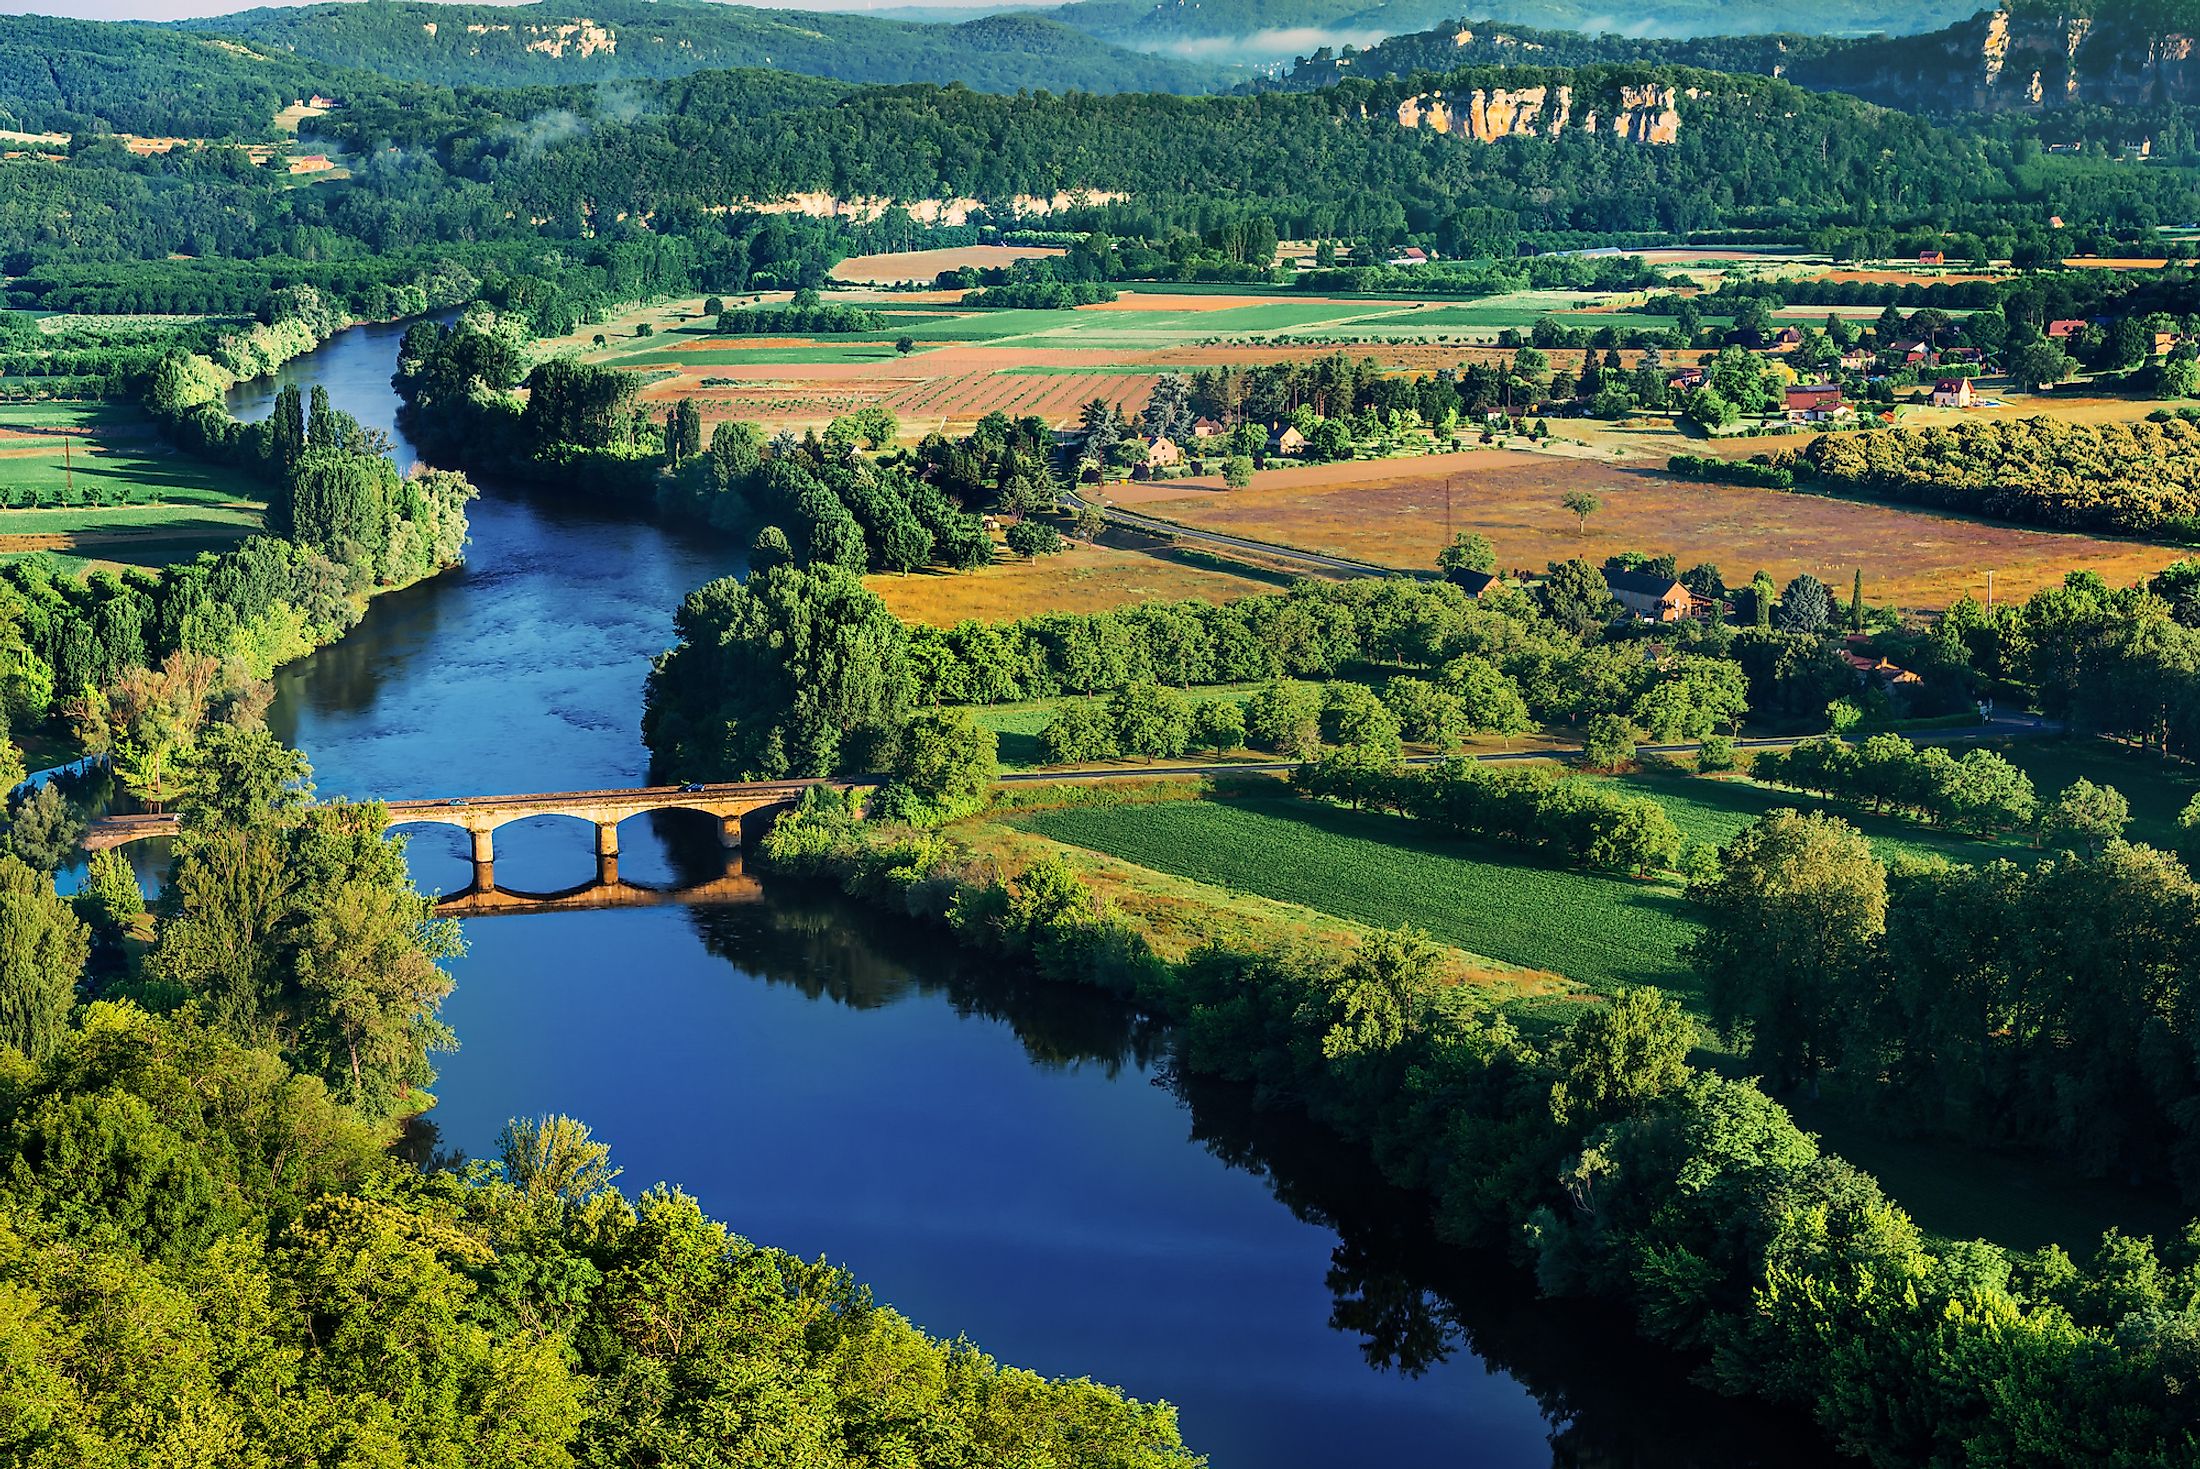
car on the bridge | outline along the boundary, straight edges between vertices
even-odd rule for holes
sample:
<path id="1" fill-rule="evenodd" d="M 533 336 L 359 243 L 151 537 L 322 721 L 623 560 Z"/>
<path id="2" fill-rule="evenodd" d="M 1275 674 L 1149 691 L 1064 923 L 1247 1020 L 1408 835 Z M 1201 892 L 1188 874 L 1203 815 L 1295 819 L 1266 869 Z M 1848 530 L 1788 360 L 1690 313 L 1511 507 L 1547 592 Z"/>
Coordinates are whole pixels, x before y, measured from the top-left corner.
<path id="1" fill-rule="evenodd" d="M 684 783 L 679 788 L 680 793 L 699 793 L 705 790 L 706 786 L 702 783 L 696 782 Z"/>

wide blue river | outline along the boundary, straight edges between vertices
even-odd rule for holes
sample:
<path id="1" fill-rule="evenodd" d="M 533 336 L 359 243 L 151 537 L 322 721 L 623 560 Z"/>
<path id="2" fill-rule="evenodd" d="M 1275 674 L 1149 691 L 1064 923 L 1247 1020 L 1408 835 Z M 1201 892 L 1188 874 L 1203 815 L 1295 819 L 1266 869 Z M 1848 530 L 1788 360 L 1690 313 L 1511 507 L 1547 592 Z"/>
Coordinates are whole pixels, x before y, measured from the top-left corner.
<path id="1" fill-rule="evenodd" d="M 1820 1457 L 1805 1425 L 1761 1417 L 1688 1386 L 1688 1365 L 1638 1346 L 1611 1316 L 1535 1301 L 1515 1268 L 1431 1246 L 1404 1202 L 1326 1138 L 1251 1109 L 1241 1094 L 1172 1077 L 1156 1037 L 1114 1002 L 1050 989 L 945 953 L 940 940 L 814 895 L 769 888 L 748 901 L 471 918 L 446 1013 L 462 1048 L 443 1060 L 434 1139 L 445 1151 L 485 1155 L 508 1117 L 554 1111 L 584 1118 L 611 1146 L 626 1189 L 678 1185 L 745 1237 L 844 1264 L 917 1324 L 1047 1374 L 1082 1374 L 1179 1405 L 1185 1437 L 1220 1469 L 1372 1465 L 1792 1465 Z M 395 798 L 583 788 L 639 782 L 647 763 L 637 729 L 643 679 L 689 589 L 742 568 L 739 547 L 490 486 L 473 511 L 473 546 L 463 569 L 376 603 L 357 632 L 281 674 L 272 724 L 312 759 L 321 793 Z M 336 405 L 397 435 L 390 387 L 397 328 L 366 327 L 231 397 L 240 416 L 263 414 L 282 381 L 325 385 Z M 543 893 L 585 882 L 595 873 L 589 828 L 554 818 L 497 834 L 497 885 Z M 712 834 L 664 817 L 635 819 L 622 830 L 621 876 L 651 884 L 717 876 Z M 424 885 L 455 893 L 471 878 L 461 835 L 426 826 L 413 835 L 413 868 Z"/>

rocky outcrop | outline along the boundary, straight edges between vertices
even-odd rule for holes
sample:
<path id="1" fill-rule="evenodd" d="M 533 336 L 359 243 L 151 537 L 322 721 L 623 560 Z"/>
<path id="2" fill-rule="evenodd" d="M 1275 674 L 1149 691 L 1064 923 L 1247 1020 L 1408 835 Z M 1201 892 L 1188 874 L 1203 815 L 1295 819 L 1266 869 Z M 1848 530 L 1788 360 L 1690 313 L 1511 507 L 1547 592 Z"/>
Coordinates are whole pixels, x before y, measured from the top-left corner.
<path id="1" fill-rule="evenodd" d="M 1410 129 L 1424 128 L 1485 143 L 1508 137 L 1557 137 L 1572 127 L 1592 134 L 1603 132 L 1630 142 L 1648 145 L 1670 144 L 1677 139 L 1681 123 L 1675 88 L 1657 84 L 1621 87 L 1608 110 L 1577 110 L 1573 87 L 1562 85 L 1514 88 L 1481 88 L 1449 97 L 1440 90 L 1404 98 L 1396 108 L 1397 125 Z"/>
<path id="2" fill-rule="evenodd" d="M 1024 218 L 1044 217 L 1071 209 L 1128 201 L 1127 193 L 1094 190 L 1058 192 L 1050 196 L 1017 195 L 1005 201 L 983 201 L 970 197 L 897 200 L 881 197 L 844 198 L 824 192 L 793 193 L 768 201 L 743 200 L 718 212 L 749 211 L 765 214 L 798 214 L 810 217 L 841 219 L 861 223 L 875 222 L 894 206 L 904 209 L 918 224 L 960 226 L 981 212 L 1010 212 Z"/>
<path id="3" fill-rule="evenodd" d="M 1836 50 L 1795 70 L 1794 79 L 1808 86 L 1846 90 L 1887 105 L 1928 112 L 2047 110 L 2068 106 L 2141 105 L 2159 102 L 2200 102 L 2200 60 L 2194 56 L 2200 6 L 2085 3 L 2079 0 L 2008 0 L 2002 8 L 1926 36 Z"/>

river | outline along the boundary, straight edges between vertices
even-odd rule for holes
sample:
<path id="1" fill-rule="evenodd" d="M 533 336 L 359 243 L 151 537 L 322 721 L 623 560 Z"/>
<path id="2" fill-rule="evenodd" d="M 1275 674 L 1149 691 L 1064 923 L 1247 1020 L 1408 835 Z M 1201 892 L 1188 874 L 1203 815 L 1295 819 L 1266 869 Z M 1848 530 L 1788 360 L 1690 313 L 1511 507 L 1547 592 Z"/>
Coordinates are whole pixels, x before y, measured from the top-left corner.
<path id="1" fill-rule="evenodd" d="M 1253 1110 L 1239 1093 L 1173 1077 L 1156 1035 L 1112 1000 L 1048 988 L 944 952 L 938 940 L 812 895 L 765 889 L 760 900 L 470 919 L 445 1014 L 463 1047 L 443 1060 L 433 1121 L 443 1149 L 488 1155 L 506 1118 L 554 1110 L 584 1118 L 611 1147 L 629 1191 L 670 1182 L 749 1239 L 840 1262 L 920 1326 L 1047 1374 L 1082 1374 L 1179 1405 L 1185 1439 L 1221 1469 L 1384 1464 L 1677 1466 L 1815 1462 L 1809 1433 L 1688 1387 L 1682 1364 L 1634 1345 L 1613 1316 L 1534 1301 L 1519 1270 L 1434 1247 L 1413 1222 L 1421 1214 L 1325 1137 Z M 322 795 L 429 797 L 635 784 L 647 763 L 637 729 L 644 676 L 686 591 L 743 566 L 739 547 L 490 485 L 472 509 L 473 543 L 463 568 L 377 601 L 351 636 L 281 672 L 270 724 L 310 757 Z M 283 382 L 326 386 L 335 405 L 394 435 L 401 463 L 416 456 L 394 424 L 396 327 L 368 326 L 230 395 L 240 417 L 263 415 Z M 588 827 L 554 818 L 499 831 L 497 885 L 546 892 L 586 882 L 596 871 Z M 622 830 L 621 877 L 672 885 L 715 875 L 716 841 L 677 817 L 646 817 Z M 462 834 L 425 826 L 410 849 L 422 885 L 456 892 L 472 877 Z"/>

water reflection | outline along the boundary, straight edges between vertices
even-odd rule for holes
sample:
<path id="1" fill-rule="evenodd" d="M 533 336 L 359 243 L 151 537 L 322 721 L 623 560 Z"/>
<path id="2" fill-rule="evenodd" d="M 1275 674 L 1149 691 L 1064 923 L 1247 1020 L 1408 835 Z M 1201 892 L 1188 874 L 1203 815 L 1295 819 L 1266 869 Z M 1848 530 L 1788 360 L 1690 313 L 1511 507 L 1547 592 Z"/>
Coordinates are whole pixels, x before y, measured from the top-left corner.
<path id="1" fill-rule="evenodd" d="M 1168 1038 L 1161 1024 L 1104 994 L 1054 985 L 1012 968 L 939 953 L 938 934 L 863 912 L 835 899 L 773 885 L 768 903 L 738 908 L 697 908 L 687 916 L 706 947 L 743 975 L 855 1009 L 877 1009 L 917 995 L 945 1000 L 959 1016 L 1006 1023 L 1029 1060 L 1040 1068 L 1087 1071 L 1112 1079 L 1144 1073 L 1182 1106 L 1190 1140 L 1233 1170 L 1257 1176 L 1298 1221 L 1335 1235 L 1325 1274 L 1329 1329 L 1351 1340 L 1368 1370 L 1412 1382 L 1460 1360 L 1521 1382 L 1542 1414 L 1554 1465 L 1678 1469 L 1757 1465 L 1827 1466 L 1841 1462 L 1818 1446 L 1815 1430 L 1802 1419 L 1721 1398 L 1690 1382 L 1692 1364 L 1639 1342 L 1624 1315 L 1591 1304 L 1541 1300 L 1518 1262 L 1444 1245 L 1426 1223 L 1426 1202 L 1390 1186 L 1355 1149 L 1307 1121 L 1256 1106 L 1251 1088 L 1181 1073 L 1168 1064 Z"/>

